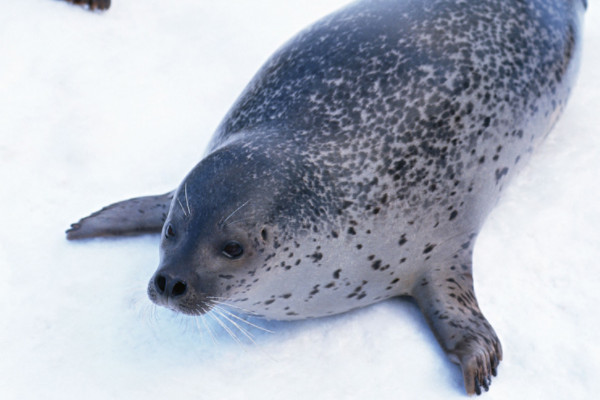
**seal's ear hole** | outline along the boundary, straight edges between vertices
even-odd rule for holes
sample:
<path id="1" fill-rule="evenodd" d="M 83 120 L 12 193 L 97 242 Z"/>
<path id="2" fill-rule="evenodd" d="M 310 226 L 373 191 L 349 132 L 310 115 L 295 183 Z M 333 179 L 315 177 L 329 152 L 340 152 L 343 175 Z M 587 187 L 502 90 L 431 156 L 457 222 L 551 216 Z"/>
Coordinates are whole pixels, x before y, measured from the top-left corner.
<path id="1" fill-rule="evenodd" d="M 266 242 L 268 238 L 268 232 L 266 228 L 263 228 L 260 233 L 261 235 L 262 240 Z"/>
<path id="2" fill-rule="evenodd" d="M 175 232 L 171 224 L 168 224 L 168 225 L 165 230 L 165 237 L 168 238 L 175 236 Z"/>

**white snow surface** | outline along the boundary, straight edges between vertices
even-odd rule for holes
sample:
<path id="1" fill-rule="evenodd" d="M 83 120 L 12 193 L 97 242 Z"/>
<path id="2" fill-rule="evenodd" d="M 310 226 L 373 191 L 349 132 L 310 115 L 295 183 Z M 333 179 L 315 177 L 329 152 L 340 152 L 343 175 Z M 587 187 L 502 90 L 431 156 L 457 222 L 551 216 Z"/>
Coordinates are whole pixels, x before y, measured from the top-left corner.
<path id="1" fill-rule="evenodd" d="M 16 399 L 465 399 L 460 369 L 447 359 L 413 302 L 397 299 L 335 317 L 291 323 L 250 320 L 275 332 L 268 334 L 242 323 L 255 337 L 253 344 L 238 331 L 242 344 L 235 343 L 209 316 L 202 319 L 179 316 L 151 305 L 144 290 L 157 265 L 159 236 L 67 242 L 63 233 L 70 223 L 116 200 L 172 190 L 199 160 L 213 131 L 258 68 L 277 48 L 302 28 L 344 4 L 346 0 L 284 1 L 115 0 L 109 12 L 93 12 L 56 0 L 1 0 L 0 5 L 0 172 L 2 223 L 0 239 L 0 399 Z M 586 17 L 583 54 L 578 83 L 560 122 L 525 170 L 511 185 L 486 223 L 475 249 L 475 280 L 480 305 L 502 340 L 505 358 L 485 399 L 596 399 L 600 377 L 600 204 L 600 91 L 600 5 L 591 0 Z M 202 321 L 211 323 L 212 337 Z"/>

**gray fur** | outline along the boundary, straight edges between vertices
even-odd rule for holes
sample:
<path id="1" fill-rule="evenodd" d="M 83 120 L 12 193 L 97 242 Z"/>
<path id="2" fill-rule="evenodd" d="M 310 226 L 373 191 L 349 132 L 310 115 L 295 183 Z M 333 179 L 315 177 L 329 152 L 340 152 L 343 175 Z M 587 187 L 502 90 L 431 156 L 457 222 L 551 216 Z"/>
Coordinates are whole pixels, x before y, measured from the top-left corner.
<path id="1" fill-rule="evenodd" d="M 446 353 L 462 366 L 467 392 L 476 393 L 488 388 L 503 353 L 498 338 L 478 307 L 473 290 L 471 257 L 476 236 L 503 189 L 548 133 L 562 111 L 573 83 L 579 45 L 580 19 L 584 8 L 582 0 L 382 0 L 356 2 L 308 28 L 275 54 L 251 82 L 217 130 L 205 158 L 190 172 L 175 194 L 163 230 L 160 267 L 148 286 L 149 297 L 157 303 L 191 315 L 207 312 L 217 299 L 266 318 L 287 320 L 319 317 L 343 312 L 397 296 L 414 296 Z M 238 259 L 228 259 L 222 252 L 231 241 L 241 244 L 245 253 Z"/>

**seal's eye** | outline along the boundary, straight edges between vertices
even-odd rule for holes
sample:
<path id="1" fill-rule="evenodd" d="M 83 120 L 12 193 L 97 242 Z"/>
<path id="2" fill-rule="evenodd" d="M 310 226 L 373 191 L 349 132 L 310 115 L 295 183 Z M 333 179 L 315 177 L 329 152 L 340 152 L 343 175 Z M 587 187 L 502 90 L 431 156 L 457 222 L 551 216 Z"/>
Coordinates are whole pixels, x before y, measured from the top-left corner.
<path id="1" fill-rule="evenodd" d="M 175 236 L 175 232 L 171 224 L 170 224 L 166 227 L 165 232 L 165 236 L 166 238 L 170 238 L 174 236 Z"/>
<path id="2" fill-rule="evenodd" d="M 222 254 L 231 259 L 236 259 L 242 256 L 243 252 L 243 248 L 241 244 L 237 242 L 233 241 L 230 241 L 225 244 L 222 250 Z"/>

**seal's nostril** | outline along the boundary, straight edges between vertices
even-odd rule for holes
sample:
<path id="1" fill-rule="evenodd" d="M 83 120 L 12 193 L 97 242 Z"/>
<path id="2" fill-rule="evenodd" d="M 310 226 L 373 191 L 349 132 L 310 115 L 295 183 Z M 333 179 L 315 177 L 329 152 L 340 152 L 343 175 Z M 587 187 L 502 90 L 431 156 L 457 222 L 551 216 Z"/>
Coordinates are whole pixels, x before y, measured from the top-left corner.
<path id="1" fill-rule="evenodd" d="M 186 286 L 187 287 L 185 283 L 181 281 L 177 281 L 173 286 L 171 293 L 171 294 L 173 297 L 178 296 L 180 296 L 184 294 L 186 290 Z"/>
<path id="2" fill-rule="evenodd" d="M 159 295 L 170 297 L 176 297 L 181 296 L 185 293 L 187 288 L 187 284 L 180 280 L 174 279 L 168 275 L 159 274 L 154 279 L 154 284 L 156 291 Z"/>
<path id="3" fill-rule="evenodd" d="M 164 294 L 166 285 L 166 279 L 164 276 L 160 275 L 158 275 L 155 279 L 155 285 L 156 289 L 159 294 Z"/>

